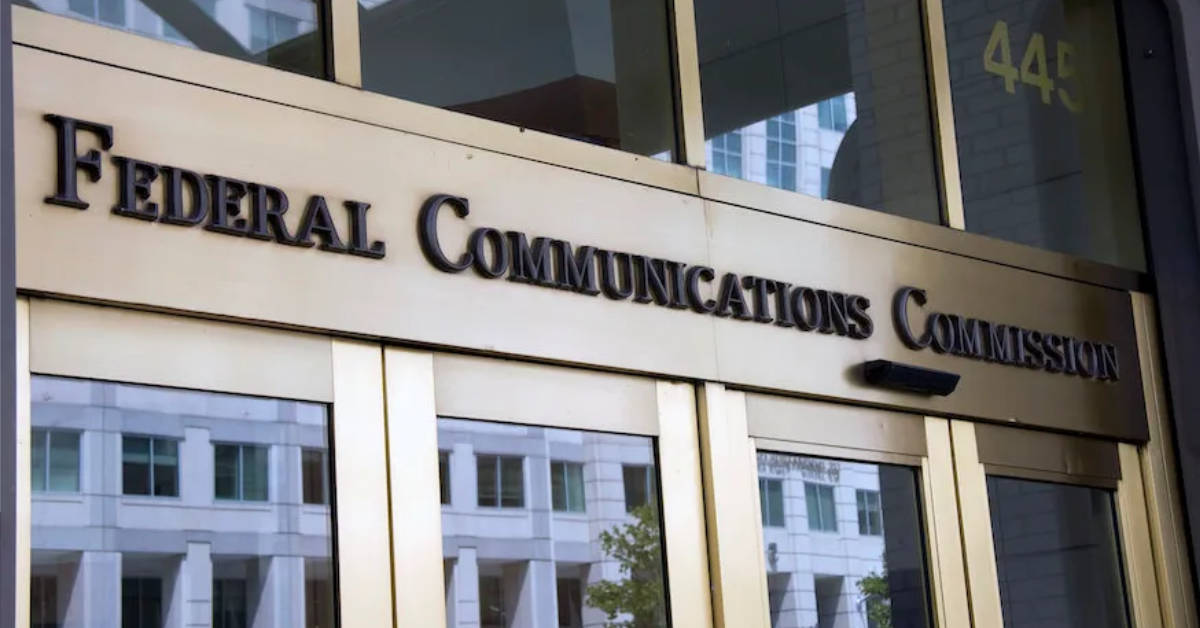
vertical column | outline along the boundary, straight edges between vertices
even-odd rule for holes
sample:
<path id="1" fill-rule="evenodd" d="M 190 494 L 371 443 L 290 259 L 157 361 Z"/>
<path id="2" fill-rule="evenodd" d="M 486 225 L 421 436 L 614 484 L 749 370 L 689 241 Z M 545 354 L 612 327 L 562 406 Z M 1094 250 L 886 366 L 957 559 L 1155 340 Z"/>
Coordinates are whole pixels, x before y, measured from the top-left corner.
<path id="1" fill-rule="evenodd" d="M 557 624 L 555 592 L 556 594 L 554 562 L 549 560 L 530 560 L 523 563 L 505 567 L 503 580 L 506 598 L 513 599 L 514 603 L 508 605 L 511 625 L 526 628 L 554 628 Z"/>
<path id="2" fill-rule="evenodd" d="M 453 574 L 454 583 L 453 587 L 455 595 L 454 602 L 454 613 L 457 623 L 447 625 L 453 628 L 475 628 L 479 626 L 480 613 L 479 600 L 479 575 L 477 559 L 477 549 L 473 547 L 460 547 L 458 557 L 455 563 Z"/>
<path id="3" fill-rule="evenodd" d="M 209 430 L 204 428 L 186 427 L 184 440 L 180 443 L 179 462 L 179 490 L 182 503 L 188 506 L 210 506 L 214 498 L 214 457 Z"/>
<path id="4" fill-rule="evenodd" d="M 704 515 L 704 502 L 695 391 L 691 384 L 658 382 L 656 393 L 659 423 L 659 475 L 663 505 L 662 512 L 670 603 L 675 625 L 702 628 L 712 627 L 712 609 Z"/>
<path id="5" fill-rule="evenodd" d="M 187 552 L 181 563 L 180 572 L 182 581 L 183 625 L 186 628 L 211 626 L 213 614 L 213 572 L 211 556 L 211 545 L 207 543 L 188 542 Z"/>
<path id="6" fill-rule="evenodd" d="M 292 556 L 275 556 L 258 558 L 258 601 L 251 620 L 251 628 L 277 628 L 285 626 L 304 626 L 304 565 L 302 557 Z"/>
<path id="7" fill-rule="evenodd" d="M 332 32 L 327 40 L 333 48 L 326 53 L 332 57 L 332 79 L 339 83 L 361 88 L 362 83 L 359 28 L 359 7 L 358 0 L 332 0 L 329 4 L 330 16 L 328 22 Z"/>
<path id="8" fill-rule="evenodd" d="M 445 598 L 444 584 L 440 495 L 438 477 L 437 421 L 435 404 L 432 354 L 388 348 L 384 355 L 387 416 L 386 436 L 392 519 L 399 527 L 393 530 L 392 543 L 395 584 L 393 593 L 401 628 L 408 626 L 420 628 L 446 625 L 445 605 L 429 602 Z M 455 488 L 466 483 L 459 481 Z M 463 504 L 455 495 L 454 501 Z"/>
<path id="9" fill-rule="evenodd" d="M 1003 625 L 996 559 L 993 541 L 985 472 L 979 458 L 974 424 L 962 421 L 952 421 L 950 427 L 954 458 L 954 469 L 958 490 L 958 498 L 968 587 L 971 603 L 972 624 L 977 628 L 999 628 Z"/>
<path id="10" fill-rule="evenodd" d="M 91 628 L 95 626 L 121 626 L 121 605 L 122 557 L 119 552 L 98 552 L 84 551 L 81 555 L 72 577 L 60 578 L 60 582 L 70 587 L 65 592 L 69 594 L 62 628 Z"/>
<path id="11" fill-rule="evenodd" d="M 765 564 L 756 475 L 755 449 L 748 433 L 744 394 L 727 391 L 721 384 L 705 383 L 700 390 L 700 431 L 706 514 L 708 524 L 709 568 L 713 583 L 714 624 L 719 628 L 737 628 L 769 625 Z"/>

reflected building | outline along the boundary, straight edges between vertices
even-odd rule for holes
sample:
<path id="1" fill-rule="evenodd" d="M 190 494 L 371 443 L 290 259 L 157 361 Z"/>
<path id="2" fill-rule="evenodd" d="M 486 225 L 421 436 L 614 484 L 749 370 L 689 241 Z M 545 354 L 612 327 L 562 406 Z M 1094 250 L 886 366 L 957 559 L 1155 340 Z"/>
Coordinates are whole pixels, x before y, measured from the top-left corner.
<path id="1" fill-rule="evenodd" d="M 331 524 L 326 409 L 318 404 L 38 376 L 32 382 L 31 482 L 33 489 L 32 532 L 31 625 L 36 628 L 146 628 L 200 626 L 219 628 L 332 628 L 334 624 Z"/>
<path id="2" fill-rule="evenodd" d="M 602 628 L 610 622 L 634 619 L 627 611 L 611 619 L 592 602 L 609 585 L 638 587 L 659 600 L 656 607 L 636 625 L 666 626 L 658 516 L 654 449 L 650 438 L 442 418 L 438 429 L 448 626 L 492 628 L 555 626 L 566 628 Z M 644 530 L 653 541 L 636 547 L 632 560 L 619 560 L 605 550 L 603 537 L 633 529 Z"/>

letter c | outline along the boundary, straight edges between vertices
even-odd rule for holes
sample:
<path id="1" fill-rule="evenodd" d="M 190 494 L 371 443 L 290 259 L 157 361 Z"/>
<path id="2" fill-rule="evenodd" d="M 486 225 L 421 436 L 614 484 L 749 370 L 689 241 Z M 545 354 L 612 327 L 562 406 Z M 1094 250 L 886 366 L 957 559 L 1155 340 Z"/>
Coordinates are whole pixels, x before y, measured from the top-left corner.
<path id="1" fill-rule="evenodd" d="M 451 261 L 445 254 L 439 243 L 437 231 L 437 219 L 440 208 L 444 205 L 449 205 L 460 219 L 469 215 L 469 204 L 468 199 L 445 194 L 437 194 L 428 198 L 422 205 L 418 218 L 418 233 L 420 246 L 427 260 L 436 268 L 442 271 L 452 273 L 460 272 L 468 268 L 474 260 L 470 252 L 464 253 L 457 262 Z"/>
<path id="2" fill-rule="evenodd" d="M 919 306 L 923 306 L 927 303 L 926 292 L 918 288 L 906 286 L 896 292 L 893 303 L 893 318 L 898 333 L 903 343 L 911 349 L 919 350 L 929 346 L 931 339 L 928 333 L 919 338 L 914 335 L 910 327 L 907 310 L 908 303 L 910 299 Z"/>

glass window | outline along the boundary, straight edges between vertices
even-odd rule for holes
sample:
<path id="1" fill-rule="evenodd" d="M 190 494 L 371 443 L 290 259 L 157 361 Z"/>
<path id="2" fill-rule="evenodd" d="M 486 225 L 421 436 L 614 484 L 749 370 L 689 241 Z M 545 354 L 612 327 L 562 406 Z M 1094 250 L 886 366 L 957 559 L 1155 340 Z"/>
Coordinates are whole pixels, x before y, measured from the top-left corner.
<path id="1" fill-rule="evenodd" d="M 760 503 L 763 526 L 780 527 L 785 526 L 784 511 L 783 485 L 782 480 L 775 478 L 759 478 Z"/>
<path id="2" fill-rule="evenodd" d="M 622 475 L 625 498 L 626 512 L 632 512 L 639 507 L 656 502 L 656 493 L 654 482 L 654 472 L 652 467 L 643 465 L 623 465 L 622 470 Z"/>
<path id="3" fill-rule="evenodd" d="M 708 142 L 710 155 L 708 161 L 710 170 L 717 173 L 740 178 L 742 177 L 742 137 L 740 132 L 735 130 L 715 137 Z"/>
<path id="4" fill-rule="evenodd" d="M 474 623 L 475 612 L 481 627 L 556 626 L 563 628 L 583 628 L 584 624 L 620 623 L 641 628 L 667 628 L 667 608 L 660 513 L 654 500 L 646 499 L 630 512 L 620 496 L 621 484 L 632 477 L 626 470 L 635 469 L 643 497 L 658 491 L 653 438 L 461 419 L 441 418 L 438 424 L 438 449 L 476 459 L 480 502 L 462 499 L 442 508 L 443 550 L 447 582 L 447 606 L 459 624 Z M 524 461 L 530 472 L 522 511 L 492 508 L 505 471 L 504 460 Z M 557 512 L 578 502 L 579 516 L 564 517 Z M 470 493 L 469 480 L 455 490 Z M 585 461 L 589 494 L 584 496 Z"/>
<path id="5" fill-rule="evenodd" d="M 780 2 L 761 0 L 695 0 L 705 134 L 713 154 L 716 138 L 739 132 L 743 151 L 738 171 L 715 156 L 708 167 L 715 172 L 820 197 L 935 223 L 942 219 L 927 86 L 921 5 L 918 0 L 825 0 L 818 2 Z M 829 169 L 828 184 L 822 187 L 821 168 Z"/>
<path id="6" fill-rule="evenodd" d="M 523 457 L 519 456 L 477 455 L 477 503 L 481 507 L 524 508 L 524 501 Z"/>
<path id="7" fill-rule="evenodd" d="M 768 525 L 765 516 L 763 531 L 770 626 L 903 626 L 911 628 L 932 628 L 917 470 L 906 467 L 834 460 L 780 453 L 758 452 L 759 492 L 777 482 L 780 494 L 798 495 L 803 486 L 809 522 L 798 516 L 781 518 L 782 526 Z M 832 513 L 834 495 L 858 491 L 875 494 L 881 515 L 879 535 L 857 535 L 848 530 L 837 535 L 836 519 L 825 514 Z"/>
<path id="8" fill-rule="evenodd" d="M 970 231 L 1140 270 L 1145 268 L 1137 198 L 1124 100 L 1119 37 L 1113 1 L 1107 0 L 945 0 L 944 11 L 966 227 Z"/>
<path id="9" fill-rule="evenodd" d="M 329 504 L 329 490 L 328 481 L 329 475 L 327 454 L 324 450 L 314 449 L 303 449 L 301 461 L 302 466 L 303 500 L 305 504 Z"/>
<path id="10" fill-rule="evenodd" d="M 33 429 L 31 435 L 31 476 L 32 490 L 37 491 L 62 492 L 79 492 L 80 435 L 77 431 Z"/>
<path id="11" fill-rule="evenodd" d="M 162 628 L 164 621 L 162 603 L 162 580 L 158 578 L 146 577 L 128 577 L 121 580 L 121 616 L 122 628 Z"/>
<path id="12" fill-rule="evenodd" d="M 585 507 L 583 471 L 583 465 L 579 463 L 556 461 L 552 461 L 550 465 L 552 497 L 552 506 L 555 511 L 574 512 L 585 512 Z"/>
<path id="13" fill-rule="evenodd" d="M 216 498 L 221 499 L 248 501 L 268 501 L 268 450 L 267 446 L 236 444 L 216 444 L 214 448 L 214 493 Z"/>
<path id="14" fill-rule="evenodd" d="M 240 578 L 219 578 L 213 580 L 213 628 L 247 628 L 247 580 Z"/>
<path id="15" fill-rule="evenodd" d="M 131 495 L 178 496 L 178 444 L 174 439 L 133 436 L 123 436 L 123 482 L 124 494 Z"/>
<path id="16" fill-rule="evenodd" d="M 451 490 L 449 458 L 451 454 L 447 451 L 439 451 L 439 475 L 440 503 L 444 505 L 451 503 Z"/>
<path id="17" fill-rule="evenodd" d="M 68 501 L 42 492 L 32 494 L 31 574 L 42 577 L 32 592 L 33 625 L 43 628 L 65 626 L 162 628 L 184 618 L 221 628 L 332 628 L 336 616 L 331 508 L 301 508 L 305 498 L 303 474 L 329 474 L 319 457 L 303 455 L 328 451 L 329 425 L 325 405 L 285 400 L 35 375 L 31 381 L 31 425 L 54 447 L 56 431 L 71 435 L 83 465 L 81 495 Z M 232 491 L 232 498 L 257 500 L 251 508 L 214 500 L 214 491 Z M 311 485 L 329 487 L 328 477 Z"/>
<path id="18" fill-rule="evenodd" d="M 667 0 L 644 0 L 637 2 L 554 0 L 517 0 L 510 2 L 378 0 L 359 0 L 363 88 L 409 100 L 644 155 L 669 158 L 675 148 L 673 91 Z"/>
<path id="19" fill-rule="evenodd" d="M 46 575 L 33 575 L 30 579 L 31 602 L 30 607 L 30 628 L 59 628 L 58 615 L 58 604 L 57 581 L 56 576 Z"/>
<path id="20" fill-rule="evenodd" d="M 1060 628 L 1125 628 L 1129 626 L 1121 563 L 1117 542 L 1115 511 L 1111 492 L 1100 489 L 993 476 L 988 476 L 987 483 L 1003 615 L 1006 628 L 1027 628 L 1050 625 Z"/>
<path id="21" fill-rule="evenodd" d="M 558 578 L 557 583 L 558 628 L 582 628 L 582 582 L 576 578 Z"/>
<path id="22" fill-rule="evenodd" d="M 316 77 L 325 77 L 324 32 L 316 0 L 127 0 L 30 0 L 26 4 L 44 10 L 214 53 Z"/>
<path id="23" fill-rule="evenodd" d="M 859 535 L 882 536 L 883 525 L 881 505 L 879 491 L 857 489 L 856 494 L 858 515 Z"/>
<path id="24" fill-rule="evenodd" d="M 836 509 L 834 495 L 834 487 L 829 485 L 809 483 L 805 482 L 805 495 L 809 529 L 814 531 L 831 532 L 837 532 Z"/>

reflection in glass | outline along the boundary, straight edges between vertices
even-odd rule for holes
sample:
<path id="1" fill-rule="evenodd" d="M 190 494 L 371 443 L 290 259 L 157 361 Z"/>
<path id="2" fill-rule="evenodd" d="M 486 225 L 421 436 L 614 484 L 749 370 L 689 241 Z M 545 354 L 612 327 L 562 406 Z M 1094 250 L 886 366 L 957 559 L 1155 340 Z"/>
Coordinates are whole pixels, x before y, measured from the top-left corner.
<path id="1" fill-rule="evenodd" d="M 20 4 L 130 32 L 247 61 L 317 77 L 325 77 L 325 56 L 317 0 L 22 0 Z"/>
<path id="2" fill-rule="evenodd" d="M 926 82 L 920 3 L 916 0 L 817 0 L 797 3 L 783 0 L 695 0 L 708 169 L 718 173 L 933 223 L 941 220 Z"/>
<path id="3" fill-rule="evenodd" d="M 1136 269 L 1145 269 L 1138 206 L 1125 105 L 1119 37 L 1112 0 L 945 0 L 944 10 L 966 228 L 978 233 Z"/>
<path id="4" fill-rule="evenodd" d="M 987 481 L 1004 623 L 1006 628 L 1031 628 L 1050 625 L 1060 628 L 1124 628 L 1129 626 L 1116 533 L 1115 516 L 1112 493 L 1101 489 L 991 476 Z"/>
<path id="5" fill-rule="evenodd" d="M 325 407 L 317 404 L 53 377 L 35 376 L 32 381 L 33 434 L 74 434 L 78 488 L 75 492 L 40 492 L 33 494 L 31 606 L 34 626 L 159 628 L 200 622 L 222 628 L 333 628 L 331 509 L 328 505 L 302 505 L 302 452 L 327 452 L 328 428 Z M 221 499 L 225 491 L 246 504 Z"/>
<path id="6" fill-rule="evenodd" d="M 384 94 L 635 153 L 670 159 L 675 142 L 667 8 L 666 0 L 615 1 L 611 0 L 514 0 L 506 2 L 481 2 L 469 0 L 359 0 L 363 88 Z"/>
<path id="7" fill-rule="evenodd" d="M 772 628 L 798 628 L 834 626 L 912 628 L 931 627 L 920 508 L 916 471 L 907 467 L 832 460 L 787 454 L 758 452 L 759 496 L 767 496 L 770 505 L 763 507 L 769 610 Z M 860 494 L 875 494 L 877 530 L 860 531 Z M 772 496 L 772 486 L 779 486 L 779 498 Z"/>
<path id="8" fill-rule="evenodd" d="M 439 420 L 438 445 L 445 455 L 446 504 L 442 508 L 448 625 L 511 628 L 550 626 L 570 627 L 621 625 L 654 628 L 667 628 L 660 519 L 654 495 L 658 485 L 654 470 L 654 446 L 651 438 L 443 418 Z M 527 490 L 519 507 L 494 508 L 507 477 L 520 477 Z M 627 510 L 630 487 L 637 505 Z"/>

